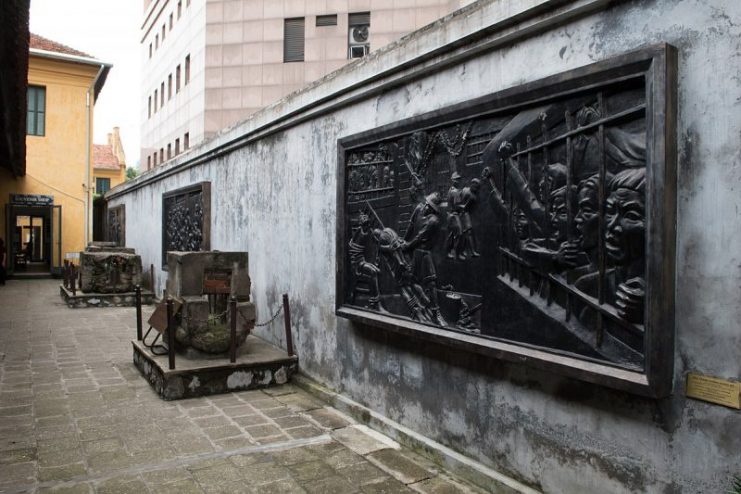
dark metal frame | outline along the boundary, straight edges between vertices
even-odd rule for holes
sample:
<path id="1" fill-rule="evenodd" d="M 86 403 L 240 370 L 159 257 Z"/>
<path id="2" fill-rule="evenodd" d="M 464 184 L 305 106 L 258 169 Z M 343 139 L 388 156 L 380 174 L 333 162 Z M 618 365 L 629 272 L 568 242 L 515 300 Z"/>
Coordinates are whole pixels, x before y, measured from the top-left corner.
<path id="1" fill-rule="evenodd" d="M 202 206 L 203 210 L 202 227 L 202 238 L 200 250 L 205 251 L 210 250 L 211 224 L 211 183 L 207 181 L 203 181 L 192 185 L 167 192 L 162 195 L 162 223 L 161 242 L 162 260 L 161 264 L 164 271 L 167 271 L 166 232 L 167 212 L 165 206 L 167 200 L 175 196 L 190 194 L 199 190 L 202 195 Z"/>
<path id="2" fill-rule="evenodd" d="M 645 396 L 662 397 L 671 394 L 674 363 L 674 322 L 676 207 L 676 175 L 677 53 L 675 48 L 667 44 L 658 44 L 513 88 L 340 139 L 338 143 L 338 160 L 336 272 L 336 314 L 341 317 L 401 334 L 412 336 L 499 359 L 531 365 L 547 371 Z M 346 236 L 348 218 L 345 209 L 346 185 L 345 160 L 348 151 L 376 142 L 396 138 L 420 130 L 467 121 L 474 117 L 510 112 L 519 107 L 601 86 L 607 82 L 639 74 L 644 75 L 646 86 L 647 171 L 646 218 L 646 271 L 647 275 L 646 310 L 645 362 L 643 371 L 632 370 L 556 352 L 547 348 L 501 339 L 454 332 L 392 315 L 386 315 L 351 306 L 344 300 L 346 291 L 343 274 L 348 240 Z"/>

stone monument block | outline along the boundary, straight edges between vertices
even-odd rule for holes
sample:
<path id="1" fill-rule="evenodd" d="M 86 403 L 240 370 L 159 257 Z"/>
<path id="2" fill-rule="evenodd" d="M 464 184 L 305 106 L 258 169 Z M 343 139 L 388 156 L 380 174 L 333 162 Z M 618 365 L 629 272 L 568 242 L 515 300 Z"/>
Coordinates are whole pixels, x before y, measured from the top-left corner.
<path id="1" fill-rule="evenodd" d="M 140 255 L 128 252 L 85 251 L 80 253 L 81 282 L 81 291 L 85 293 L 122 293 L 134 291 L 134 286 L 141 283 L 142 268 Z"/>

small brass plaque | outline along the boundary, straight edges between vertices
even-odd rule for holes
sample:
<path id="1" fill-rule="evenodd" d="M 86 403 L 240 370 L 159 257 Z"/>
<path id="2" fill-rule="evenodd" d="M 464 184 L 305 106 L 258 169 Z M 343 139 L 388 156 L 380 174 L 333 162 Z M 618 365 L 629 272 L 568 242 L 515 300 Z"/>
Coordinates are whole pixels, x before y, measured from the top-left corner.
<path id="1" fill-rule="evenodd" d="M 741 409 L 741 382 L 736 382 L 692 373 L 688 373 L 687 379 L 686 396 L 692 398 L 718 404 L 732 408 Z"/>
<path id="2" fill-rule="evenodd" d="M 203 285 L 203 294 L 227 294 L 231 293 L 231 271 L 217 270 L 208 270 L 204 272 Z"/>

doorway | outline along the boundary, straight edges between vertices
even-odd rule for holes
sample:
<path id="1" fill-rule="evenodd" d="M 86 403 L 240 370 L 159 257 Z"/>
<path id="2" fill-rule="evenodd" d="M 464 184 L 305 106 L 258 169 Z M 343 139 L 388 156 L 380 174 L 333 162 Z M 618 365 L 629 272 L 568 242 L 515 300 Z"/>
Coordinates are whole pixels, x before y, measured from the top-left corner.
<path id="1" fill-rule="evenodd" d="M 7 266 L 8 274 L 25 277 L 46 276 L 56 272 L 60 259 L 61 239 L 61 206 L 31 206 L 9 205 L 6 218 L 7 224 Z"/>

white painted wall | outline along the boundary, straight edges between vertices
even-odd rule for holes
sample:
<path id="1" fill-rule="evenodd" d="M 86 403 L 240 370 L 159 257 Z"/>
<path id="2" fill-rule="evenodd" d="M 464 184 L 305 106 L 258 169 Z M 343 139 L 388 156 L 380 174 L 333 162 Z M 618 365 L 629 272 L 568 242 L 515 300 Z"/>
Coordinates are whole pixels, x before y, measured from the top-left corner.
<path id="1" fill-rule="evenodd" d="M 260 321 L 271 314 L 284 291 L 290 294 L 301 370 L 367 406 L 492 467 L 552 493 L 723 492 L 730 488 L 730 475 L 740 473 L 741 419 L 740 412 L 684 398 L 684 373 L 692 371 L 738 380 L 741 376 L 739 321 L 741 317 L 741 231 L 738 227 L 741 202 L 741 3 L 734 0 L 643 0 L 611 2 L 576 0 L 560 6 L 549 0 L 502 0 L 483 2 L 339 72 L 270 108 L 194 151 L 205 163 L 187 157 L 109 192 L 111 205 L 126 204 L 128 246 L 137 248 L 145 264 L 160 265 L 161 193 L 204 180 L 212 181 L 212 249 L 249 251 L 254 296 Z M 334 277 L 337 140 L 342 137 L 584 65 L 656 42 L 668 42 L 679 48 L 677 325 L 674 396 L 661 401 L 641 398 L 522 367 L 445 350 L 358 327 L 334 316 Z M 538 5 L 548 12 L 526 18 L 515 28 L 493 29 L 472 45 L 480 47 L 508 34 L 523 36 L 507 45 L 491 47 L 473 58 L 436 72 L 423 74 L 397 88 L 374 92 L 386 81 L 420 70 L 465 48 L 460 48 L 342 95 L 339 90 Z M 360 99 L 347 106 L 280 131 L 281 119 L 293 110 L 304 109 L 288 123 L 353 95 Z M 280 344 L 283 330 L 276 325 L 261 334 Z M 213 155 L 234 140 L 243 139 L 221 157 Z M 335 99 L 318 107 L 310 103 L 334 93 Z M 266 129 L 276 132 L 252 143 Z M 560 15 L 557 27 L 546 26 Z"/>

